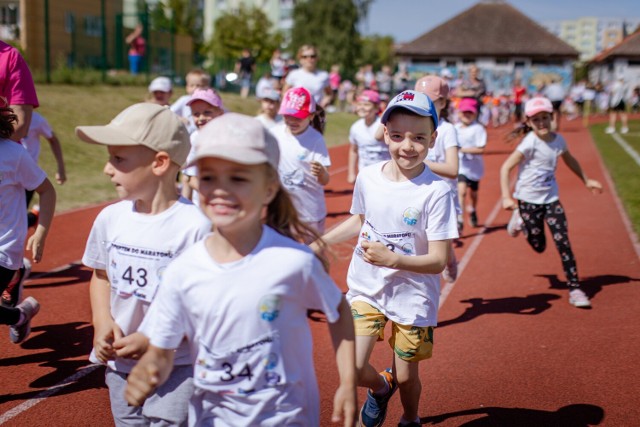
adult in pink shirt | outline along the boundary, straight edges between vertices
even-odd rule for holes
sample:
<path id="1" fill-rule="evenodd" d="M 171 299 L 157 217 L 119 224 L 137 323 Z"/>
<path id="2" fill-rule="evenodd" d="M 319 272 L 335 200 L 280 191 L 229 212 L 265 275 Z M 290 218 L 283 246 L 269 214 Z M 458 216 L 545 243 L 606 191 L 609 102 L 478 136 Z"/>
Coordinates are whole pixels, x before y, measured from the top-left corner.
<path id="1" fill-rule="evenodd" d="M 30 70 L 18 50 L 4 42 L 0 41 L 0 95 L 6 99 L 6 102 L 16 115 L 18 120 L 14 125 L 14 132 L 11 137 L 12 140 L 18 141 L 27 135 L 31 120 L 32 111 L 39 105 L 33 80 Z"/>

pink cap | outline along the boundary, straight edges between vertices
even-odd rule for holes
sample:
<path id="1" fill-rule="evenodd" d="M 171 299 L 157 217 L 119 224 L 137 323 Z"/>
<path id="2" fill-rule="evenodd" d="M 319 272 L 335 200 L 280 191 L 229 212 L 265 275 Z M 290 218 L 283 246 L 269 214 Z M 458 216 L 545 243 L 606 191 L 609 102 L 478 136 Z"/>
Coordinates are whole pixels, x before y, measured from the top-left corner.
<path id="1" fill-rule="evenodd" d="M 460 102 L 458 108 L 459 112 L 467 112 L 465 111 L 476 113 L 478 112 L 477 100 L 476 100 L 472 98 L 463 98 Z"/>
<path id="2" fill-rule="evenodd" d="M 534 97 L 527 101 L 525 105 L 525 114 L 527 117 L 531 117 L 541 112 L 553 113 L 553 106 L 550 100 L 544 97 L 537 96 L 539 97 Z"/>
<path id="3" fill-rule="evenodd" d="M 292 116 L 303 120 L 316 111 L 316 105 L 314 99 L 306 88 L 302 87 L 295 87 L 288 89 L 284 96 L 278 114 Z"/>
<path id="4" fill-rule="evenodd" d="M 370 102 L 376 104 L 380 103 L 380 96 L 378 92 L 376 91 L 367 89 L 367 90 L 362 91 L 362 92 L 357 98 L 357 102 Z"/>
<path id="5" fill-rule="evenodd" d="M 446 81 L 438 76 L 429 75 L 421 78 L 416 82 L 415 89 L 417 91 L 426 94 L 433 102 L 441 98 L 447 99 L 449 92 L 449 87 Z"/>
<path id="6" fill-rule="evenodd" d="M 192 94 L 189 100 L 186 105 L 190 105 L 197 100 L 203 101 L 215 107 L 223 109 L 223 104 L 221 99 L 219 95 L 211 88 L 206 89 L 196 89 Z"/>

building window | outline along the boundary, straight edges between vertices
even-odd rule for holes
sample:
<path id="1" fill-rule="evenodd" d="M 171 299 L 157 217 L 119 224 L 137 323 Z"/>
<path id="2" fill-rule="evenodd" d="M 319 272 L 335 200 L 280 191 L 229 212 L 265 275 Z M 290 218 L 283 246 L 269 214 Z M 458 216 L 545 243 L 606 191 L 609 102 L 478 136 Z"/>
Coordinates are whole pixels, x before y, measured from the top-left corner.
<path id="1" fill-rule="evenodd" d="M 102 31 L 101 18 L 98 16 L 85 16 L 84 21 L 84 26 L 85 34 L 89 36 L 96 37 L 101 37 Z"/>
<path id="2" fill-rule="evenodd" d="M 65 32 L 68 33 L 74 33 L 75 31 L 75 15 L 71 12 L 65 12 L 64 20 L 64 24 Z"/>
<path id="3" fill-rule="evenodd" d="M 0 24 L 5 25 L 18 25 L 18 10 L 17 5 L 13 4 L 6 5 L 0 6 Z"/>

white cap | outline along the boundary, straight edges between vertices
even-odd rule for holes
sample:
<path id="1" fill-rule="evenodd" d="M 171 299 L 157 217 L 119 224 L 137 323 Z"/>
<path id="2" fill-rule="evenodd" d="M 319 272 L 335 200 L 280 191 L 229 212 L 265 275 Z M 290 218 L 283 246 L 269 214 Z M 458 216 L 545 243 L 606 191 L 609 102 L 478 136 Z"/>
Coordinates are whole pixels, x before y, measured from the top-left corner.
<path id="1" fill-rule="evenodd" d="M 162 76 L 156 78 L 152 80 L 148 88 L 148 92 L 153 92 L 157 91 L 164 92 L 172 92 L 172 85 L 171 80 L 167 77 Z"/>

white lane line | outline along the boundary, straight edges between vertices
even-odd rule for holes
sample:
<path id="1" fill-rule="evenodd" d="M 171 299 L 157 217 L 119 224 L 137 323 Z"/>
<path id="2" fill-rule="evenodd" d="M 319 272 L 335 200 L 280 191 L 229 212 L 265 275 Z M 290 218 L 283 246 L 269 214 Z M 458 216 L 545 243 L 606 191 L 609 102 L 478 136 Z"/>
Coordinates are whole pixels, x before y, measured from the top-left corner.
<path id="1" fill-rule="evenodd" d="M 78 380 L 92 372 L 102 365 L 93 364 L 83 368 L 74 374 L 63 380 L 51 387 L 39 393 L 33 398 L 28 400 L 6 412 L 0 416 L 0 425 L 8 421 L 22 413 L 28 410 L 42 401 L 60 391 L 67 386 L 72 385 Z"/>
<path id="2" fill-rule="evenodd" d="M 636 162 L 639 167 L 640 165 L 640 154 L 636 151 L 618 134 L 614 133 L 612 136 L 619 146 Z"/>
<path id="3" fill-rule="evenodd" d="M 502 208 L 501 201 L 500 199 L 494 207 L 489 216 L 488 216 L 484 225 L 480 232 L 475 236 L 468 249 L 458 264 L 458 275 L 457 280 L 452 283 L 448 283 L 442 288 L 440 296 L 439 307 L 440 309 L 442 307 L 455 285 L 462 275 L 466 267 L 485 236 L 485 233 L 488 227 L 491 226 L 496 217 Z"/>

